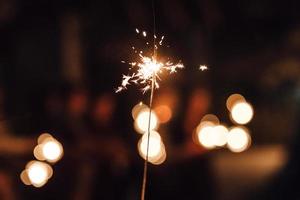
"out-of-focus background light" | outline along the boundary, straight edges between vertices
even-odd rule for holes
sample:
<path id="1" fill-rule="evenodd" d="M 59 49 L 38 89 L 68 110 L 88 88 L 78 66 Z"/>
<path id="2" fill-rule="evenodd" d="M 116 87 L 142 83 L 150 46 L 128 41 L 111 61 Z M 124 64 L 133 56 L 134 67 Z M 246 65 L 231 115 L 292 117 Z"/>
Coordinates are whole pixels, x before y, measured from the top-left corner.
<path id="1" fill-rule="evenodd" d="M 248 130 L 244 127 L 235 127 L 231 129 L 230 128 L 227 139 L 227 145 L 230 150 L 237 153 L 245 151 L 250 146 L 251 142 L 251 138 Z"/>
<path id="2" fill-rule="evenodd" d="M 252 106 L 251 107 L 250 103 L 242 101 L 243 102 L 239 102 L 239 101 L 233 105 L 231 111 L 231 119 L 235 122 L 239 124 L 246 124 L 250 122 L 253 117 L 254 113 Z"/>
<path id="3" fill-rule="evenodd" d="M 233 94 L 228 97 L 226 102 L 226 106 L 229 112 L 230 111 L 231 111 L 233 106 L 238 102 L 241 102 L 246 101 L 244 96 L 240 94 L 236 94 L 238 93 L 234 94 Z"/>
<path id="4" fill-rule="evenodd" d="M 203 117 L 201 120 L 201 124 L 203 122 L 210 122 L 216 125 L 220 123 L 220 121 L 218 117 L 216 115 L 212 114 L 207 114 L 204 116 Z"/>
<path id="5" fill-rule="evenodd" d="M 206 122 L 201 122 L 199 126 L 197 127 L 196 132 L 196 138 L 199 140 L 195 143 L 198 143 L 202 145 L 204 147 L 208 149 L 211 149 L 215 147 L 221 147 L 227 144 L 228 128 L 223 125 L 215 125 L 214 123 L 205 121 Z"/>
<path id="6" fill-rule="evenodd" d="M 225 145 L 226 145 L 227 141 L 228 133 L 228 128 L 223 125 L 218 125 L 213 128 L 213 135 L 214 143 L 216 146 L 221 147 Z"/>
<path id="7" fill-rule="evenodd" d="M 155 131 L 151 131 L 149 139 L 149 147 L 148 156 L 149 162 L 150 162 L 157 165 L 162 163 L 165 161 L 166 155 L 165 147 L 159 133 Z M 146 159 L 147 149 L 148 135 L 146 132 L 141 138 L 138 143 L 138 149 L 140 156 L 144 159 Z"/>
<path id="8" fill-rule="evenodd" d="M 61 143 L 54 138 L 49 134 L 45 135 L 44 134 L 40 136 L 38 140 L 39 144 L 35 147 L 33 152 L 36 159 L 43 161 L 43 160 L 47 160 L 47 161 L 52 163 L 56 162 L 62 158 L 63 154 L 63 147 Z"/>
<path id="9" fill-rule="evenodd" d="M 147 105 L 143 104 L 143 102 L 141 102 L 137 104 L 132 108 L 132 117 L 135 121 L 138 115 L 142 110 L 149 109 Z"/>
<path id="10" fill-rule="evenodd" d="M 200 144 L 204 147 L 208 149 L 211 149 L 215 147 L 214 130 L 214 126 L 203 126 L 205 127 L 201 127 L 196 134 L 197 134 L 198 140 Z"/>
<path id="11" fill-rule="evenodd" d="M 24 184 L 29 185 L 29 183 L 34 186 L 36 187 L 40 187 L 44 186 L 51 177 L 53 175 L 53 171 L 51 166 L 48 164 L 43 162 L 37 161 L 31 161 L 26 165 L 26 169 L 21 173 L 21 180 L 22 180 Z"/>
<path id="12" fill-rule="evenodd" d="M 143 109 L 138 112 L 136 119 L 134 123 L 134 127 L 137 132 L 143 134 L 148 131 L 149 117 L 149 109 L 145 108 L 147 109 Z M 151 113 L 150 130 L 157 130 L 159 126 L 159 121 L 157 116 L 154 110 L 153 109 Z"/>
<path id="13" fill-rule="evenodd" d="M 172 111 L 170 107 L 166 105 L 160 105 L 156 107 L 155 106 L 154 110 L 157 115 L 158 118 L 160 123 L 167 123 L 172 117 Z"/>

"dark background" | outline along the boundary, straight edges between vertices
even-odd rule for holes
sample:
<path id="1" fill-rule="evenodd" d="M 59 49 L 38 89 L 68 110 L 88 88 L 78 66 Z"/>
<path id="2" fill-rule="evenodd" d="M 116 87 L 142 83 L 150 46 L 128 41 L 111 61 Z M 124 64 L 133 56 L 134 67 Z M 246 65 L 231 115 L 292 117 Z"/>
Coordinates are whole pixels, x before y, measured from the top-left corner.
<path id="1" fill-rule="evenodd" d="M 131 112 L 132 107 L 141 100 L 147 102 L 148 94 L 143 95 L 134 85 L 122 93 L 115 94 L 114 89 L 120 84 L 122 76 L 129 68 L 120 61 L 132 59 L 131 46 L 139 42 L 135 32 L 135 27 L 153 34 L 153 10 L 151 1 L 125 0 L 96 1 L 70 0 L 0 0 L 0 53 L 1 125 L 2 143 L 6 143 L 7 134 L 11 138 L 9 148 L 1 147 L 0 168 L 0 199 L 138 199 L 141 180 L 143 162 L 136 151 L 137 135 L 133 130 Z M 168 88 L 176 94 L 178 103 L 172 120 L 166 125 L 170 157 L 163 165 L 150 167 L 148 199 L 300 199 L 300 194 L 297 188 L 300 161 L 297 155 L 299 144 L 298 112 L 300 93 L 299 79 L 300 75 L 300 26 L 299 1 L 263 0 L 242 1 L 200 0 L 155 0 L 156 33 L 166 36 L 166 42 L 170 47 L 163 51 L 174 60 L 181 60 L 185 69 L 165 79 L 156 95 L 162 95 Z M 207 151 L 199 147 L 199 151 L 191 156 L 185 145 L 188 139 L 184 123 L 192 96 L 198 90 L 205 91 L 204 95 L 209 101 L 202 114 L 215 113 L 224 123 L 231 124 L 225 104 L 228 96 L 233 93 L 242 93 L 252 104 L 256 113 L 253 120 L 248 126 L 251 131 L 252 145 L 246 153 L 234 154 L 224 149 Z M 65 149 L 65 154 L 62 160 L 53 166 L 55 174 L 43 188 L 37 188 L 23 185 L 19 176 L 27 161 L 33 159 L 32 150 L 36 139 L 42 132 L 49 132 L 61 141 Z M 92 116 L 98 101 L 103 98 L 113 115 L 100 126 Z M 208 65 L 209 70 L 202 72 L 197 69 L 202 64 Z M 19 146 L 14 141 L 25 141 Z M 183 154 L 177 158 L 178 151 Z"/>

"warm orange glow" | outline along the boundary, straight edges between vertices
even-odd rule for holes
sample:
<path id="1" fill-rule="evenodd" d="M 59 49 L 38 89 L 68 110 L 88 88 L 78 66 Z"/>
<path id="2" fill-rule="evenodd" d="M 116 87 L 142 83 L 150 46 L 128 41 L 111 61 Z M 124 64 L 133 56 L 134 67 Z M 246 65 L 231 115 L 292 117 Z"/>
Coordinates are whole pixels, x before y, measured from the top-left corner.
<path id="1" fill-rule="evenodd" d="M 149 117 L 149 109 L 144 109 L 140 111 L 136 119 L 134 124 L 135 130 L 139 133 L 143 134 L 147 132 L 148 131 Z M 156 130 L 158 128 L 159 124 L 159 122 L 156 114 L 153 110 L 151 113 L 150 130 Z"/>
<path id="2" fill-rule="evenodd" d="M 28 176 L 27 170 L 23 170 L 20 175 L 20 178 L 22 182 L 26 185 L 31 185 L 31 182 Z"/>
<path id="3" fill-rule="evenodd" d="M 138 115 L 142 110 L 149 109 L 147 105 L 143 104 L 143 102 L 141 102 L 139 103 L 133 107 L 132 112 L 132 116 L 135 121 Z"/>
<path id="4" fill-rule="evenodd" d="M 216 125 L 220 123 L 220 122 L 217 116 L 213 114 L 209 114 L 205 115 L 201 120 L 201 124 L 203 122 L 211 122 Z"/>
<path id="5" fill-rule="evenodd" d="M 38 160 L 42 161 L 46 160 L 45 156 L 43 155 L 42 146 L 44 146 L 40 144 L 38 145 L 34 148 L 34 149 L 33 153 L 35 158 Z"/>
<path id="6" fill-rule="evenodd" d="M 247 102 L 237 102 L 237 103 L 233 105 L 231 112 L 231 117 L 236 123 L 241 124 L 246 124 L 250 122 L 253 117 L 254 113 L 252 106 Z"/>
<path id="7" fill-rule="evenodd" d="M 49 178 L 53 175 L 53 171 L 50 165 L 47 164 L 43 162 L 37 161 L 32 161 L 28 163 L 26 167 L 25 172 L 22 172 L 23 176 L 23 178 L 27 176 L 26 175 L 25 173 L 27 173 L 29 180 L 32 185 L 36 187 L 41 187 L 46 184 Z M 25 179 L 24 179 L 25 181 L 27 180 Z"/>
<path id="8" fill-rule="evenodd" d="M 251 143 L 251 139 L 250 134 L 249 134 L 247 129 L 243 127 L 233 127 L 229 132 L 227 139 L 227 145 L 229 149 L 233 152 L 240 152 L 244 151 L 249 147 Z"/>
<path id="9" fill-rule="evenodd" d="M 233 94 L 229 96 L 226 102 L 226 106 L 229 111 L 231 111 L 233 106 L 238 102 L 241 102 L 246 101 L 244 97 L 240 94 Z"/>
<path id="10" fill-rule="evenodd" d="M 166 123 L 171 119 L 172 115 L 172 110 L 166 105 L 159 105 L 161 106 L 157 106 L 154 110 L 157 115 L 160 122 L 161 123 Z"/>
<path id="11" fill-rule="evenodd" d="M 44 143 L 43 142 L 43 141 L 49 138 L 52 138 L 52 135 L 48 133 L 45 133 L 41 134 L 38 138 L 38 144 Z"/>

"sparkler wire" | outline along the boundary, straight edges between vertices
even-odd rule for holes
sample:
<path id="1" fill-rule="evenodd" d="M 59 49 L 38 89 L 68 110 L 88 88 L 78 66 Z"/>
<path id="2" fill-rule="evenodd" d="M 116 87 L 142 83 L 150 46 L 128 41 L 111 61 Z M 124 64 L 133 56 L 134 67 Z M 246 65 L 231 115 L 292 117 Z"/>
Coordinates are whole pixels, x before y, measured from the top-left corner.
<path id="1" fill-rule="evenodd" d="M 142 187 L 141 196 L 141 200 L 144 200 L 145 198 L 146 187 L 147 179 L 148 164 L 149 156 L 150 137 L 151 130 L 150 127 L 152 111 L 152 105 L 154 93 L 155 83 L 155 74 L 153 74 L 152 77 L 151 91 L 150 95 L 149 106 L 149 115 L 148 122 L 147 139 L 147 143 L 146 158 L 144 162 L 143 178 Z"/>
<path id="2" fill-rule="evenodd" d="M 148 126 L 147 145 L 146 158 L 144 162 L 143 178 L 141 196 L 141 200 L 143 200 L 145 199 L 145 195 L 147 182 L 147 176 L 148 166 L 149 154 L 150 136 L 151 132 L 150 127 L 152 110 L 152 106 L 154 93 L 156 78 L 156 74 L 153 73 L 152 76 L 151 90 L 149 104 L 149 111 Z M 152 4 L 153 20 L 153 56 L 155 61 L 157 56 L 156 43 L 156 25 L 155 8 L 155 4 L 154 0 L 152 0 Z"/>

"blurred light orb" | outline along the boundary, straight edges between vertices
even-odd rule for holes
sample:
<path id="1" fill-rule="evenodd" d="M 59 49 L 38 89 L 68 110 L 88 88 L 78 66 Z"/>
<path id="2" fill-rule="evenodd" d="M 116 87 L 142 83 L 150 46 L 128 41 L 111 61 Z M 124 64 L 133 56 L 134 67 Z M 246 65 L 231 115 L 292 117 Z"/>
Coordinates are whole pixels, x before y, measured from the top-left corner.
<path id="1" fill-rule="evenodd" d="M 240 94 L 234 94 L 230 95 L 227 99 L 226 104 L 227 109 L 231 112 L 233 106 L 238 102 L 244 102 L 246 101 L 244 97 L 245 96 L 243 96 Z"/>
<path id="2" fill-rule="evenodd" d="M 44 143 L 42 145 L 42 152 L 43 156 L 47 161 L 51 162 L 55 162 L 59 160 L 62 157 L 63 153 L 63 149 L 62 145 L 58 141 L 54 139 L 49 139 L 51 140 L 48 140 Z"/>
<path id="3" fill-rule="evenodd" d="M 228 133 L 229 132 L 227 128 L 226 127 L 222 125 L 218 125 L 213 128 L 213 135 L 214 145 L 220 147 L 224 146 L 225 144 L 226 146 Z"/>
<path id="4" fill-rule="evenodd" d="M 53 138 L 51 134 L 47 133 L 44 133 L 39 136 L 37 142 L 38 140 L 38 144 L 40 144 L 44 142 L 46 140 L 50 138 Z"/>
<path id="5" fill-rule="evenodd" d="M 162 146 L 163 145 L 159 155 L 153 158 L 149 159 L 149 163 L 150 162 L 155 165 L 160 165 L 166 161 L 167 156 L 166 152 L 165 147 L 162 142 Z"/>
<path id="6" fill-rule="evenodd" d="M 247 102 L 237 102 L 237 103 L 233 105 L 231 112 L 231 117 L 236 123 L 241 124 L 246 124 L 251 121 L 252 117 L 253 119 L 254 112 L 252 106 Z"/>
<path id="7" fill-rule="evenodd" d="M 172 111 L 169 106 L 165 105 L 159 105 L 161 106 L 157 106 L 154 110 L 157 115 L 158 118 L 160 123 L 166 123 L 171 119 L 172 115 Z"/>
<path id="8" fill-rule="evenodd" d="M 33 161 L 29 162 L 26 168 L 26 171 L 31 184 L 36 187 L 41 187 L 47 183 L 48 179 L 52 176 L 53 172 L 51 166 L 43 162 L 37 161 Z"/>
<path id="9" fill-rule="evenodd" d="M 236 127 L 234 128 L 233 128 L 229 131 L 227 139 L 227 145 L 230 150 L 237 153 L 245 151 L 250 145 L 251 143 L 251 139 L 250 134 L 249 134 L 247 129 L 240 127 Z"/>
<path id="10" fill-rule="evenodd" d="M 138 115 L 135 121 L 135 122 L 134 126 L 137 132 L 143 134 L 147 132 L 148 132 L 149 117 L 149 113 L 150 113 L 149 109 L 143 109 Z M 156 130 L 158 128 L 159 124 L 158 118 L 155 112 L 152 110 L 151 114 L 150 129 L 151 130 Z"/>
<path id="11" fill-rule="evenodd" d="M 45 155 L 44 157 L 42 146 L 44 145 L 38 144 L 34 149 L 33 154 L 36 159 L 42 161 L 46 160 Z"/>
<path id="12" fill-rule="evenodd" d="M 27 170 L 23 170 L 20 175 L 20 178 L 22 182 L 26 185 L 31 185 L 31 182 L 28 176 Z"/>
<path id="13" fill-rule="evenodd" d="M 216 125 L 220 123 L 220 122 L 217 116 L 213 114 L 207 114 L 204 116 L 203 117 L 201 120 L 201 124 L 203 122 L 210 122 Z"/>
<path id="14" fill-rule="evenodd" d="M 161 153 L 163 146 L 162 142 L 161 137 L 158 132 L 154 131 L 151 131 L 149 139 L 149 147 L 148 156 L 149 160 L 155 158 L 157 158 Z M 143 135 L 138 144 L 138 149 L 140 154 L 143 159 L 146 159 L 147 149 L 148 138 L 148 134 L 147 133 Z"/>
<path id="15" fill-rule="evenodd" d="M 211 149 L 215 147 L 215 142 L 214 131 L 214 127 L 212 126 L 207 126 L 202 128 L 197 132 L 197 134 L 198 140 L 200 144 L 204 147 L 208 149 Z"/>
<path id="16" fill-rule="evenodd" d="M 133 107 L 132 112 L 132 116 L 135 121 L 138 115 L 142 110 L 149 109 L 147 105 L 143 104 L 143 102 L 141 102 L 139 103 Z"/>

